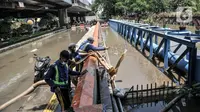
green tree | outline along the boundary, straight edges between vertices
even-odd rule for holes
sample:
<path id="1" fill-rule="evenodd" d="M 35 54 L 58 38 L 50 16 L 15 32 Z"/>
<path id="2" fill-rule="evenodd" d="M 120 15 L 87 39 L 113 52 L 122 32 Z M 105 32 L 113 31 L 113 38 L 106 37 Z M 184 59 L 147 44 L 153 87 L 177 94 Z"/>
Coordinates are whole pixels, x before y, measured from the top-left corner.
<path id="1" fill-rule="evenodd" d="M 169 0 L 151 0 L 148 2 L 149 6 L 149 12 L 156 13 L 166 12 L 170 11 L 170 10 L 169 6 L 170 8 Z"/>
<path id="2" fill-rule="evenodd" d="M 116 0 L 95 0 L 95 1 L 92 5 L 92 10 L 95 12 L 99 12 L 97 11 L 102 10 L 102 16 L 106 17 L 107 19 L 111 18 L 112 15 L 115 15 L 115 6 Z"/>
<path id="3" fill-rule="evenodd" d="M 112 17 L 110 16 L 113 15 L 118 15 L 123 16 L 133 12 L 138 14 L 138 20 L 143 17 L 147 17 L 150 15 L 166 12 L 170 13 L 171 12 L 175 12 L 178 7 L 192 7 L 193 11 L 196 12 L 200 11 L 200 0 L 95 0 L 94 4 L 91 6 L 94 8 L 92 8 L 96 13 L 99 9 L 102 10 L 103 10 L 102 13 L 104 15 L 108 18 Z"/>
<path id="4" fill-rule="evenodd" d="M 170 7 L 171 11 L 175 11 L 178 7 L 192 7 L 193 11 L 198 11 L 200 7 L 199 4 L 200 6 L 200 0 L 169 0 Z"/>

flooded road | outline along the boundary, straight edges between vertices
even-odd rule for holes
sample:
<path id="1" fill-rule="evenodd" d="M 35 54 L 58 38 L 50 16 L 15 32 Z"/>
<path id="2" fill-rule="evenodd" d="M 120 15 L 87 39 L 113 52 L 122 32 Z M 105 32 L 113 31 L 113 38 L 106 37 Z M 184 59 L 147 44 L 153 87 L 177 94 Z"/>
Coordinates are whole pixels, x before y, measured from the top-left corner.
<path id="1" fill-rule="evenodd" d="M 7 52 L 0 54 L 0 71 L 1 75 L 0 82 L 0 105 L 4 103 L 15 96 L 21 93 L 29 87 L 33 82 L 33 75 L 34 59 L 32 58 L 34 53 L 38 54 L 40 56 L 50 56 L 53 62 L 58 58 L 60 50 L 67 49 L 68 44 L 72 42 L 76 43 L 86 32 L 78 32 L 74 31 L 68 32 L 67 31 L 55 35 L 55 36 L 45 38 L 31 43 Z M 141 54 L 127 42 L 119 35 L 110 28 L 101 29 L 106 38 L 106 45 L 112 48 L 108 50 L 109 57 L 112 65 L 115 66 L 121 54 L 122 54 L 126 48 L 128 51 L 123 62 L 122 62 L 117 75 L 116 80 L 122 80 L 122 82 L 117 82 L 117 86 L 121 88 L 129 88 L 134 85 L 148 84 L 157 82 L 157 86 L 162 85 L 163 81 L 169 81 L 169 79 L 161 72 L 149 61 Z"/>
<path id="2" fill-rule="evenodd" d="M 0 105 L 4 103 L 15 96 L 21 93 L 25 90 L 31 85 L 33 84 L 33 80 L 34 64 L 35 60 L 33 58 L 33 54 L 35 53 L 39 55 L 37 56 L 50 56 L 51 60 L 51 62 L 54 62 L 59 56 L 60 51 L 64 49 L 67 49 L 67 46 L 72 42 L 76 43 L 86 32 L 69 31 L 65 31 L 60 33 L 59 33 L 54 36 L 48 37 L 31 43 L 15 49 L 5 52 L 0 54 L 0 101 Z"/>
<path id="3" fill-rule="evenodd" d="M 156 83 L 155 82 L 160 86 L 162 85 L 164 81 L 169 81 L 169 79 L 161 72 L 149 61 L 139 52 L 127 42 L 119 35 L 113 30 L 110 28 L 109 28 L 102 29 L 102 30 L 106 38 L 106 45 L 110 47 L 111 47 L 108 51 L 109 56 L 111 64 L 114 66 L 115 66 L 119 58 L 126 48 L 128 50 L 126 55 L 125 56 L 124 60 L 121 64 L 118 71 L 117 75 L 116 80 L 122 80 L 122 82 L 118 82 L 117 85 L 118 87 L 123 88 L 129 88 L 133 86 L 138 84 L 139 85 L 144 84 L 144 85 L 152 83 Z"/>

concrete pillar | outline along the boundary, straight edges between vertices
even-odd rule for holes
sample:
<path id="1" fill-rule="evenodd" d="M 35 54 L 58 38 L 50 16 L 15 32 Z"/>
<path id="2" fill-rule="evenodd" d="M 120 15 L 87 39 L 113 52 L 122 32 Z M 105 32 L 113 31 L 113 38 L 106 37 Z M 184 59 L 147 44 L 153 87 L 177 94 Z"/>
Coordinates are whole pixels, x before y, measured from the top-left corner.
<path id="1" fill-rule="evenodd" d="M 61 27 L 64 26 L 66 26 L 68 23 L 68 18 L 67 9 L 59 9 L 59 22 Z"/>

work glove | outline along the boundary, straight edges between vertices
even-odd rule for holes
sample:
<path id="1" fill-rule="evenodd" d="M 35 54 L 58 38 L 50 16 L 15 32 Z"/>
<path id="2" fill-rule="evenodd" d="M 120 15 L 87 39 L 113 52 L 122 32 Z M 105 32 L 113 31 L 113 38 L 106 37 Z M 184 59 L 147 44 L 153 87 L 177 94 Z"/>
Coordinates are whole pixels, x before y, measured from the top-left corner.
<path id="1" fill-rule="evenodd" d="M 70 60 L 70 64 L 71 66 L 75 66 L 76 64 L 76 62 L 72 60 Z"/>
<path id="2" fill-rule="evenodd" d="M 97 54 L 93 51 L 89 52 L 89 55 L 93 55 Z"/>
<path id="3" fill-rule="evenodd" d="M 105 47 L 105 51 L 106 50 L 110 49 L 110 47 Z"/>
<path id="4" fill-rule="evenodd" d="M 92 50 L 89 50 L 88 52 L 89 54 L 95 51 Z"/>
<path id="5" fill-rule="evenodd" d="M 81 76 L 87 73 L 89 71 L 86 69 L 80 73 Z"/>

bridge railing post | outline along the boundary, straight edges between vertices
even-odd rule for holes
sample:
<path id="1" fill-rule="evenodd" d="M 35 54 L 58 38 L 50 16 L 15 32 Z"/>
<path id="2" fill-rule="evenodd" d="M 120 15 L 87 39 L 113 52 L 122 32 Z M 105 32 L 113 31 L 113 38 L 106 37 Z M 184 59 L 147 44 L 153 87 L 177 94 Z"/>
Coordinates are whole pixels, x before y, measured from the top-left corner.
<path id="1" fill-rule="evenodd" d="M 124 35 L 125 40 L 127 40 L 128 32 L 129 27 L 126 25 L 126 30 L 125 37 Z"/>
<path id="2" fill-rule="evenodd" d="M 143 49 L 143 39 L 145 38 L 146 32 L 142 32 L 142 35 L 140 39 L 140 46 L 141 50 L 140 51 L 144 50 Z"/>
<path id="3" fill-rule="evenodd" d="M 153 55 L 153 40 L 152 40 L 154 35 L 150 33 L 150 39 L 149 52 L 150 52 L 149 59 L 152 59 Z"/>
<path id="4" fill-rule="evenodd" d="M 124 38 L 126 26 L 124 24 L 123 27 L 123 35 L 122 33 L 123 38 Z"/>
<path id="5" fill-rule="evenodd" d="M 129 29 L 129 26 L 126 27 L 126 33 L 125 38 L 128 42 Z"/>
<path id="6" fill-rule="evenodd" d="M 125 25 L 123 25 L 123 31 L 122 36 L 124 39 L 125 31 Z"/>
<path id="7" fill-rule="evenodd" d="M 139 42 L 140 38 L 142 38 L 142 30 L 139 30 L 138 32 L 138 36 L 135 43 L 135 44 L 136 49 Z"/>
<path id="8" fill-rule="evenodd" d="M 130 42 L 132 46 L 133 44 L 134 36 L 136 35 L 135 32 L 136 29 L 133 27 L 131 28 L 133 28 L 132 32 L 132 36 L 130 38 Z"/>
<path id="9" fill-rule="evenodd" d="M 135 29 L 134 38 L 134 46 L 136 47 L 137 38 L 139 33 L 139 30 L 137 29 Z"/>
<path id="10" fill-rule="evenodd" d="M 144 52 L 146 48 L 151 35 L 150 32 L 146 32 L 148 33 L 147 36 L 146 40 L 144 44 L 144 47 L 142 51 L 144 54 Z"/>
<path id="11" fill-rule="evenodd" d="M 129 26 L 129 31 L 127 41 L 130 42 L 130 38 L 132 34 L 132 28 L 133 27 Z"/>
<path id="12" fill-rule="evenodd" d="M 130 25 L 129 30 L 129 36 L 127 41 L 130 43 L 130 40 L 132 36 L 132 31 L 133 29 Z"/>
<path id="13" fill-rule="evenodd" d="M 155 44 L 158 44 L 158 37 L 159 36 L 155 35 Z"/>
<path id="14" fill-rule="evenodd" d="M 119 33 L 120 24 L 117 24 L 117 32 Z"/>
<path id="15" fill-rule="evenodd" d="M 197 52 L 197 48 L 189 48 L 189 65 L 188 69 L 187 84 L 190 86 L 192 86 L 193 82 L 194 84 L 195 78 L 195 74 L 196 64 Z"/>
<path id="16" fill-rule="evenodd" d="M 168 69 L 168 58 L 169 44 L 169 40 L 167 39 L 165 39 L 164 44 L 164 71 L 167 67 Z"/>
<path id="17" fill-rule="evenodd" d="M 122 24 L 120 23 L 119 22 L 120 26 L 120 33 L 118 34 L 122 35 Z"/>

